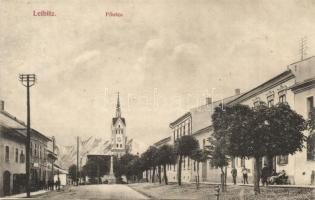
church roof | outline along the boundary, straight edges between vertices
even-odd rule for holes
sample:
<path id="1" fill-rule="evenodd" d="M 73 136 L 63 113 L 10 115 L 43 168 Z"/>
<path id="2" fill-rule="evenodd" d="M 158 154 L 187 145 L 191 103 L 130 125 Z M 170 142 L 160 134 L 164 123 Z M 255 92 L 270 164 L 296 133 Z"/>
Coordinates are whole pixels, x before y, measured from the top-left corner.
<path id="1" fill-rule="evenodd" d="M 115 125 L 119 118 L 120 118 L 125 126 L 126 126 L 125 118 L 119 117 L 114 117 L 116 118 L 112 118 L 112 124 Z"/>

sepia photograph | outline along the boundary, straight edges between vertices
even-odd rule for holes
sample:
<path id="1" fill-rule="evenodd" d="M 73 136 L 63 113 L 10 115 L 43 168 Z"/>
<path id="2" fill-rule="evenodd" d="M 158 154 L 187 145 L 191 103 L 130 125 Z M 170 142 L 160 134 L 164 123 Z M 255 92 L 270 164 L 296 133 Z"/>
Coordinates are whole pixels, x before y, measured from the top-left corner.
<path id="1" fill-rule="evenodd" d="M 66 0 L 0 0 L 0 199 L 72 199 L 77 200 L 94 199 L 194 199 L 217 200 L 315 200 L 315 0 Z"/>

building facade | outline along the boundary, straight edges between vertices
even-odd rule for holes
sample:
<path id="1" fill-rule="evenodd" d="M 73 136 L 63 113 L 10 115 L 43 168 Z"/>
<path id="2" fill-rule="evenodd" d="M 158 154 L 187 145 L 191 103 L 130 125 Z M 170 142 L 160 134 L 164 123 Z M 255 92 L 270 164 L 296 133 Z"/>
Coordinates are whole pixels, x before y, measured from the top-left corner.
<path id="1" fill-rule="evenodd" d="M 201 149 L 208 145 L 207 139 L 213 132 L 211 117 L 215 107 L 229 105 L 242 104 L 254 107 L 262 101 L 271 106 L 280 102 L 289 104 L 291 108 L 308 120 L 310 111 L 314 110 L 315 86 L 315 57 L 311 57 L 301 61 L 290 64 L 285 71 L 265 82 L 242 94 L 238 88 L 233 96 L 214 102 L 208 99 L 205 105 L 190 109 L 190 111 L 177 119 L 170 124 L 170 140 L 162 140 L 157 143 L 162 146 L 163 141 L 168 144 L 173 144 L 176 139 L 181 136 L 187 134 L 194 136 L 199 142 Z M 263 158 L 262 165 L 271 163 L 272 168 L 278 171 L 285 170 L 288 175 L 291 184 L 306 185 L 315 184 L 315 134 L 305 130 L 305 136 L 308 138 L 304 145 L 305 147 L 302 152 L 297 152 L 292 155 L 279 155 L 270 160 Z M 210 161 L 203 163 L 197 163 L 186 158 L 185 165 L 183 161 L 183 168 L 182 178 L 183 182 L 195 181 L 196 174 L 199 168 L 200 180 L 208 182 L 220 182 L 220 171 L 211 165 Z M 253 174 L 253 159 L 247 159 L 235 158 L 231 160 L 227 169 L 227 175 L 228 181 L 232 180 L 230 171 L 234 166 L 238 172 L 237 182 L 241 183 L 241 172 L 243 167 L 247 167 L 248 171 L 249 181 L 251 181 Z M 169 181 L 177 181 L 177 167 L 171 166 L 167 166 L 167 170 Z M 190 133 L 183 131 L 184 127 L 188 128 L 188 122 L 190 122 Z"/>
<path id="2" fill-rule="evenodd" d="M 4 110 L 4 101 L 0 101 L 0 150 L 1 148 L 0 155 L 0 196 L 3 196 L 20 193 L 25 191 L 26 179 L 26 150 L 25 146 L 26 138 L 26 127 L 25 123 Z M 52 140 L 41 133 L 31 128 L 30 163 L 31 188 L 33 191 L 40 189 L 46 185 L 49 179 L 53 179 L 52 172 L 52 162 L 57 159 L 57 154 L 50 151 L 49 144 Z"/>

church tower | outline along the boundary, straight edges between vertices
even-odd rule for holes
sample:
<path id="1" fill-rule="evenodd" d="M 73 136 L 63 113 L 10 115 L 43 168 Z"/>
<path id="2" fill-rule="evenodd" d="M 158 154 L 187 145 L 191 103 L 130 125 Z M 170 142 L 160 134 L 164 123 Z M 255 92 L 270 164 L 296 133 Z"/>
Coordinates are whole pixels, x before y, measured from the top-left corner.
<path id="1" fill-rule="evenodd" d="M 116 115 L 113 119 L 112 117 L 112 124 L 111 128 L 112 132 L 111 139 L 112 146 L 111 150 L 112 154 L 117 156 L 120 157 L 126 153 L 126 139 L 127 141 L 126 132 L 126 124 L 125 117 L 124 119 L 121 115 L 121 110 L 119 97 L 119 93 L 118 93 L 116 109 Z"/>

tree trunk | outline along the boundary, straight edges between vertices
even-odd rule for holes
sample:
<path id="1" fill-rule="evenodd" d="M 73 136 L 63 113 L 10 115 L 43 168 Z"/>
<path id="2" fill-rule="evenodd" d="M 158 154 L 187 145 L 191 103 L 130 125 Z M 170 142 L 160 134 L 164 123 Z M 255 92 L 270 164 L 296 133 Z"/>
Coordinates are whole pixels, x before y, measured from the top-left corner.
<path id="1" fill-rule="evenodd" d="M 157 167 L 153 166 L 152 179 L 152 183 L 156 182 L 155 181 L 155 168 Z"/>
<path id="2" fill-rule="evenodd" d="M 260 192 L 259 184 L 260 180 L 260 159 L 261 158 L 258 157 L 254 158 L 254 189 L 255 195 L 259 194 Z"/>
<path id="3" fill-rule="evenodd" d="M 145 170 L 146 174 L 146 182 L 148 182 L 148 170 Z"/>
<path id="4" fill-rule="evenodd" d="M 225 180 L 225 173 L 222 166 L 221 168 L 220 166 L 221 172 L 221 191 L 224 192 L 225 192 L 225 183 L 224 185 L 225 181 L 224 178 Z"/>
<path id="5" fill-rule="evenodd" d="M 226 192 L 227 190 L 227 166 L 225 166 L 225 170 L 224 181 L 224 186 Z"/>
<path id="6" fill-rule="evenodd" d="M 199 189 L 199 178 L 200 180 L 199 175 L 200 177 L 199 172 L 199 162 L 197 162 L 197 189 Z"/>
<path id="7" fill-rule="evenodd" d="M 268 172 L 268 176 L 271 176 L 273 168 L 273 156 L 267 156 L 267 162 Z"/>
<path id="8" fill-rule="evenodd" d="M 179 156 L 178 169 L 178 185 L 181 185 L 181 173 L 182 165 L 181 167 L 182 163 L 182 155 Z"/>
<path id="9" fill-rule="evenodd" d="M 166 165 L 165 163 L 163 167 L 164 173 L 164 180 L 166 185 L 168 185 L 168 182 L 167 176 L 166 172 L 167 174 L 166 169 Z"/>
<path id="10" fill-rule="evenodd" d="M 161 165 L 159 165 L 158 168 L 159 181 L 160 185 L 162 181 L 161 178 Z"/>

